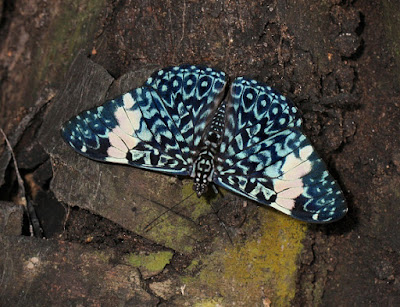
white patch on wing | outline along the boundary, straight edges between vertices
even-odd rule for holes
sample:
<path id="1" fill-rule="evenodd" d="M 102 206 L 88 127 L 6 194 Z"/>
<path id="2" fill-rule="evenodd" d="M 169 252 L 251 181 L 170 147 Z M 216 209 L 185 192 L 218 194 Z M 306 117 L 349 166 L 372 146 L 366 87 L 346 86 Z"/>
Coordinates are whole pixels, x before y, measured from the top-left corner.
<path id="1" fill-rule="evenodd" d="M 303 162 L 303 160 L 296 158 L 295 153 L 292 152 L 291 154 L 287 155 L 285 159 L 281 169 L 283 173 L 285 173 L 294 168 L 299 164 Z"/>
<path id="2" fill-rule="evenodd" d="M 126 113 L 130 121 L 131 126 L 135 131 L 139 129 L 140 128 L 140 124 L 142 116 L 140 110 L 136 110 L 132 111 L 133 110 L 127 110 Z"/>
<path id="3" fill-rule="evenodd" d="M 132 149 L 137 146 L 137 145 L 140 141 L 140 140 L 132 135 L 129 135 L 124 132 L 119 126 L 116 126 L 112 131 L 112 133 L 114 133 L 121 138 L 121 140 L 125 143 L 128 148 L 128 149 Z"/>
<path id="4" fill-rule="evenodd" d="M 126 153 L 123 152 L 116 148 L 111 146 L 107 150 L 107 155 L 110 156 L 106 158 L 106 161 L 113 162 L 110 158 L 125 159 L 126 161 Z M 119 160 L 115 160 L 120 163 L 121 161 Z"/>
<path id="5" fill-rule="evenodd" d="M 295 199 L 303 193 L 303 187 L 293 187 L 295 188 L 291 188 L 284 190 L 278 194 L 278 197 L 281 198 Z"/>
<path id="6" fill-rule="evenodd" d="M 126 154 L 128 150 L 127 146 L 125 144 L 118 135 L 113 132 L 109 132 L 108 136 L 111 147 L 113 147 L 117 149 L 126 155 Z"/>
<path id="7" fill-rule="evenodd" d="M 281 207 L 291 210 L 294 208 L 295 204 L 295 203 L 294 199 L 280 198 L 278 196 L 275 202 L 277 204 Z M 278 209 L 279 211 L 279 208 Z"/>
<path id="8" fill-rule="evenodd" d="M 111 157 L 107 157 L 106 156 L 105 161 L 110 162 L 122 164 L 128 164 L 128 160 L 125 158 L 117 158 Z"/>
<path id="9" fill-rule="evenodd" d="M 132 95 L 129 93 L 125 93 L 127 94 L 124 94 L 122 98 L 123 98 L 123 101 L 125 109 L 131 109 L 135 103 L 135 101 L 133 99 Z"/>
<path id="10" fill-rule="evenodd" d="M 127 134 L 132 135 L 134 130 L 134 129 L 128 116 L 123 107 L 118 107 L 114 114 L 114 115 L 118 123 L 122 130 L 126 132 Z"/>
<path id="11" fill-rule="evenodd" d="M 279 180 L 274 180 L 274 189 L 276 193 L 278 193 L 286 189 L 296 187 L 303 187 L 303 183 L 301 179 L 294 180 L 290 181 L 281 180 L 277 179 Z"/>
<path id="12" fill-rule="evenodd" d="M 307 160 L 314 150 L 310 145 L 299 150 L 299 157 L 298 159 L 294 153 L 289 154 L 286 158 L 282 166 L 283 174 L 277 178 L 273 179 L 274 191 L 278 194 L 275 203 L 278 207 L 277 209 L 282 211 L 291 210 L 294 208 L 296 199 L 304 193 L 304 184 L 302 178 L 308 174 L 309 174 L 312 169 L 312 163 Z M 273 204 L 272 206 L 276 208 Z"/>
<path id="13" fill-rule="evenodd" d="M 310 161 L 305 161 L 289 171 L 284 174 L 283 177 L 284 180 L 295 180 L 303 177 L 309 173 L 310 173 L 311 169 L 312 169 L 312 165 Z"/>
<path id="14" fill-rule="evenodd" d="M 300 149 L 299 154 L 301 160 L 303 161 L 307 160 L 310 155 L 312 154 L 313 150 L 312 146 L 310 145 L 306 146 L 304 148 Z"/>

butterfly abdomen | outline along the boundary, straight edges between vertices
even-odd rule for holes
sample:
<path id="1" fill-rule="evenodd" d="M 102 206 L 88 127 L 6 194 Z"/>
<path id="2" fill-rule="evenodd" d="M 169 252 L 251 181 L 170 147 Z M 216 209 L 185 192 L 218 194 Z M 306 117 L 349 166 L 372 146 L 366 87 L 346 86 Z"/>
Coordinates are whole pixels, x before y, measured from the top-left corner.
<path id="1" fill-rule="evenodd" d="M 225 106 L 225 102 L 222 102 L 219 106 L 212 119 L 205 131 L 204 136 L 199 151 L 200 153 L 195 161 L 192 173 L 192 177 L 194 178 L 194 184 L 193 188 L 199 197 L 206 192 L 209 184 L 212 182 L 215 164 L 214 162 L 215 156 L 218 152 L 225 126 L 226 117 Z"/>

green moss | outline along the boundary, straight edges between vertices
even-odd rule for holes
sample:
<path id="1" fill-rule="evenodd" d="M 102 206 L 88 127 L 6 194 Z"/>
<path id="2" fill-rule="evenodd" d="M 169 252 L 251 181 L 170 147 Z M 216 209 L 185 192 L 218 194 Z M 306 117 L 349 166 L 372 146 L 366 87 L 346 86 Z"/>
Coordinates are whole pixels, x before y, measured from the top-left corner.
<path id="1" fill-rule="evenodd" d="M 386 37 L 386 41 L 390 50 L 391 50 L 392 54 L 395 59 L 397 68 L 398 70 L 400 67 L 400 4 L 396 1 L 390 1 L 386 0 L 381 2 L 383 10 L 383 15 L 381 19 L 385 27 L 386 31 L 385 33 Z M 398 79 L 398 83 L 400 83 L 400 74 L 397 72 Z"/>
<path id="2" fill-rule="evenodd" d="M 164 191 L 163 197 L 167 199 L 170 207 L 175 206 L 172 210 L 164 209 L 160 209 L 159 205 L 155 205 L 151 203 L 147 204 L 141 208 L 141 213 L 145 218 L 147 222 L 139 223 L 130 227 L 137 233 L 159 244 L 180 252 L 187 254 L 191 254 L 195 245 L 204 240 L 209 235 L 198 226 L 198 217 L 210 212 L 212 209 L 205 198 L 197 198 L 192 189 L 192 181 L 187 180 L 182 190 L 182 195 L 181 190 L 177 189 L 172 193 L 168 190 L 169 186 L 158 188 L 156 194 L 160 191 Z M 151 223 L 150 227 L 146 228 L 148 223 Z"/>
<path id="3" fill-rule="evenodd" d="M 194 259 L 186 269 L 187 272 L 191 272 L 195 270 L 199 267 L 200 263 L 198 259 Z"/>
<path id="4" fill-rule="evenodd" d="M 213 299 L 209 300 L 204 300 L 200 302 L 194 304 L 194 307 L 216 307 L 221 306 L 222 299 L 214 300 L 216 299 Z"/>
<path id="5" fill-rule="evenodd" d="M 275 306 L 289 306 L 295 294 L 296 282 L 297 259 L 302 249 L 302 241 L 305 235 L 307 228 L 306 224 L 298 221 L 272 210 L 259 209 L 260 231 L 242 245 L 226 245 L 224 249 L 219 250 L 208 256 L 202 257 L 203 267 L 198 276 L 192 277 L 185 277 L 182 281 L 191 288 L 202 289 L 202 293 L 208 293 L 210 298 L 214 297 L 216 292 L 224 298 L 223 304 L 234 304 L 248 306 L 259 305 L 261 296 L 269 298 Z"/>
<path id="6" fill-rule="evenodd" d="M 152 229 L 150 236 L 152 238 L 158 242 L 163 244 L 168 247 L 172 247 L 176 250 L 178 250 L 183 253 L 191 253 L 193 250 L 193 245 L 194 243 L 190 238 L 193 232 L 193 228 L 188 224 L 191 223 L 178 216 L 174 215 L 166 214 L 165 218 L 166 222 L 159 223 L 154 227 Z M 175 220 L 178 219 L 178 222 Z"/>
<path id="7" fill-rule="evenodd" d="M 38 46 L 37 51 L 34 55 L 34 66 L 33 71 L 36 75 L 32 79 L 32 87 L 34 91 L 38 85 L 47 80 L 60 81 L 63 77 L 70 64 L 80 49 L 88 47 L 88 42 L 91 42 L 97 26 L 99 14 L 104 10 L 106 0 L 89 0 L 84 2 L 76 0 L 66 0 L 52 11 L 52 22 L 48 27 L 49 31 L 45 32 Z"/>
<path id="8" fill-rule="evenodd" d="M 94 254 L 98 260 L 99 260 L 105 264 L 107 264 L 109 261 L 111 257 L 112 256 L 108 253 L 107 253 L 100 251 L 95 251 Z"/>
<path id="9" fill-rule="evenodd" d="M 181 199 L 185 201 L 179 206 L 185 207 L 180 211 L 187 212 L 189 219 L 186 219 L 172 212 L 169 212 L 162 216 L 154 225 L 151 229 L 151 232 L 148 234 L 149 238 L 154 240 L 157 242 L 180 252 L 189 254 L 193 252 L 193 248 L 196 244 L 196 240 L 202 240 L 202 233 L 198 232 L 198 229 L 195 223 L 199 217 L 208 213 L 211 211 L 211 206 L 204 197 L 198 198 L 193 194 L 192 186 L 192 182 L 190 181 L 183 185 Z"/>
<path id="10" fill-rule="evenodd" d="M 173 255 L 173 253 L 169 251 L 165 251 L 161 252 L 144 255 L 130 254 L 127 260 L 130 265 L 137 268 L 143 268 L 151 272 L 157 272 L 163 270 L 165 266 L 169 263 Z"/>
<path id="11" fill-rule="evenodd" d="M 199 198 L 194 194 L 193 187 L 193 181 L 189 181 L 183 185 L 182 190 L 182 199 L 183 199 L 187 198 L 184 205 L 189 207 L 193 210 L 190 211 L 191 217 L 195 222 L 199 217 L 204 215 L 212 211 L 211 208 L 210 204 L 204 196 L 203 196 Z M 192 197 L 188 196 L 192 195 Z"/>

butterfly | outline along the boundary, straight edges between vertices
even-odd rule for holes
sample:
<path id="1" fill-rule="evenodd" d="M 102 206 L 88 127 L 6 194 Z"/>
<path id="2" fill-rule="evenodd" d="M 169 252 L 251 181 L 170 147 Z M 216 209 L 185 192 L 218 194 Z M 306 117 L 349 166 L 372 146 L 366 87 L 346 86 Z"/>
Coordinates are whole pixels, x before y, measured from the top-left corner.
<path id="1" fill-rule="evenodd" d="M 274 208 L 297 219 L 308 222 L 321 223 L 336 221 L 346 215 L 347 207 L 343 193 L 301 129 L 302 121 L 294 104 L 277 91 L 262 83 L 241 76 L 229 83 L 225 73 L 209 67 L 192 65 L 182 65 L 162 69 L 153 73 L 143 86 L 132 90 L 95 108 L 83 112 L 66 122 L 62 128 L 62 136 L 73 149 L 87 158 L 99 161 L 126 164 L 136 167 L 172 175 L 191 176 L 194 181 L 193 187 L 198 196 L 204 194 L 210 186 L 217 185 L 251 200 Z"/>

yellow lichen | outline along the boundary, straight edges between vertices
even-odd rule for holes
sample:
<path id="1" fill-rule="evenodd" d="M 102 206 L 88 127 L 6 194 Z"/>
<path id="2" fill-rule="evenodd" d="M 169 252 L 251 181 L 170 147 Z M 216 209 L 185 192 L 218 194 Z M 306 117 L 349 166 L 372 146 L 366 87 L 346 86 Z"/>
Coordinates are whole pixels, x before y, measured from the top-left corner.
<path id="1" fill-rule="evenodd" d="M 199 217 L 211 212 L 211 208 L 210 204 L 205 197 L 202 197 L 198 198 L 195 193 L 194 195 L 193 186 L 193 181 L 189 181 L 183 185 L 182 190 L 182 199 L 188 198 L 185 201 L 184 205 L 191 208 L 190 215 L 193 220 L 196 221 Z"/>
<path id="2" fill-rule="evenodd" d="M 140 268 L 144 268 L 150 272 L 157 272 L 162 270 L 170 261 L 173 255 L 173 253 L 169 251 L 162 251 L 164 252 L 152 253 L 147 255 L 141 254 L 143 255 L 130 254 L 127 260 L 130 265 L 134 267 Z"/>
<path id="3" fill-rule="evenodd" d="M 151 233 L 149 237 L 160 243 L 161 242 L 164 246 L 172 248 L 181 252 L 187 253 L 191 253 L 193 249 L 193 242 L 189 239 L 193 231 L 190 227 L 189 222 L 185 221 L 177 216 L 166 215 L 166 222 L 160 223 L 153 227 Z M 174 219 L 178 219 L 178 222 L 174 223 Z M 172 217 L 168 220 L 168 216 Z"/>
<path id="4" fill-rule="evenodd" d="M 223 305 L 234 303 L 238 306 L 251 306 L 260 305 L 262 298 L 271 300 L 273 305 L 284 306 L 289 306 L 295 294 L 295 288 L 297 264 L 297 260 L 302 248 L 302 241 L 305 235 L 307 228 L 306 224 L 293 219 L 275 211 L 259 207 L 260 230 L 242 244 L 226 244 L 224 250 L 218 250 L 208 256 L 203 256 L 201 260 L 203 264 L 202 269 L 198 276 L 192 278 L 187 277 L 182 280 L 190 288 L 201 288 L 203 294 L 208 293 L 213 299 L 216 293 L 223 297 Z"/>
<path id="5" fill-rule="evenodd" d="M 280 306 L 288 304 L 295 294 L 295 282 L 298 256 L 302 248 L 301 242 L 304 237 L 306 229 L 305 223 L 300 222 L 278 213 L 271 210 L 263 226 L 261 237 L 249 241 L 243 246 L 229 250 L 224 258 L 225 271 L 224 278 L 233 281 L 234 286 L 242 289 L 244 284 L 248 292 L 255 292 L 265 291 L 264 295 L 271 295 L 271 299 Z"/>

